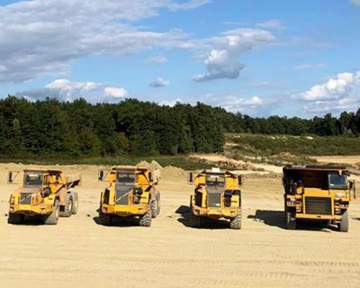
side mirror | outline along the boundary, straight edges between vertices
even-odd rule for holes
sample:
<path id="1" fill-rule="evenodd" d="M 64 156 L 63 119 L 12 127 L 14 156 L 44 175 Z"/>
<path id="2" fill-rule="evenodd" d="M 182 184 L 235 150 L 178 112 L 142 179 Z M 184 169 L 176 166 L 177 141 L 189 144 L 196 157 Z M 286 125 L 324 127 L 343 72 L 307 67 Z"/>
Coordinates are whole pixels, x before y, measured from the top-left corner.
<path id="1" fill-rule="evenodd" d="M 189 172 L 188 175 L 188 184 L 193 184 L 194 181 L 193 176 L 193 172 Z"/>
<path id="2" fill-rule="evenodd" d="M 11 170 L 8 174 L 8 183 L 12 184 L 13 182 L 13 173 Z"/>
<path id="3" fill-rule="evenodd" d="M 242 184 L 242 177 L 240 176 L 238 176 L 238 185 L 241 186 Z"/>
<path id="4" fill-rule="evenodd" d="M 103 181 L 104 175 L 104 171 L 102 170 L 100 170 L 98 174 L 98 179 L 99 181 Z"/>
<path id="5" fill-rule="evenodd" d="M 149 172 L 149 181 L 152 182 L 153 182 L 153 179 L 152 174 L 153 173 Z"/>
<path id="6" fill-rule="evenodd" d="M 351 194 L 352 192 L 352 196 L 355 200 L 357 197 L 355 180 L 351 180 L 353 181 L 349 181 L 349 188 Z"/>
<path id="7" fill-rule="evenodd" d="M 15 183 L 15 181 L 18 176 L 20 172 L 18 171 L 10 171 L 8 172 L 7 183 L 10 184 L 17 184 L 19 183 Z"/>

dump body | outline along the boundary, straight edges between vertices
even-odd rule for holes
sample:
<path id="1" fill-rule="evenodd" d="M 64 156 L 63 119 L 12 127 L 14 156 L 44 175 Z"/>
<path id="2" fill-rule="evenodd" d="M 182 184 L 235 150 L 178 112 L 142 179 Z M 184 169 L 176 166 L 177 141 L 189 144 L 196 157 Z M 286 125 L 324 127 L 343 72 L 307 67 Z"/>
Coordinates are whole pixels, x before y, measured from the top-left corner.
<path id="1" fill-rule="evenodd" d="M 160 206 L 160 194 L 157 190 L 157 186 L 159 179 L 158 171 L 153 171 L 150 169 L 144 167 L 128 166 L 122 166 L 120 167 L 112 167 L 107 173 L 103 173 L 102 180 L 108 183 L 108 187 L 101 193 L 100 200 L 100 216 L 111 222 L 111 218 L 114 216 L 123 217 L 147 217 L 154 218 L 159 214 Z"/>
<path id="2" fill-rule="evenodd" d="M 352 183 L 348 180 L 349 173 L 345 167 L 321 166 L 308 166 L 302 167 L 292 166 L 288 166 L 283 169 L 284 202 L 286 217 L 288 228 L 293 228 L 288 225 L 295 227 L 296 219 L 321 220 L 340 225 L 346 216 L 347 218 L 347 212 L 351 198 Z"/>
<path id="3" fill-rule="evenodd" d="M 241 192 L 240 190 L 241 178 L 229 171 L 221 171 L 217 169 L 211 170 L 204 170 L 197 174 L 191 181 L 195 186 L 194 192 L 192 193 L 190 201 L 191 212 L 194 217 L 201 217 L 213 219 L 228 219 L 231 221 L 236 218 L 236 222 L 240 216 L 241 218 Z"/>
<path id="4" fill-rule="evenodd" d="M 46 217 L 51 215 L 55 212 L 61 216 L 69 216 L 76 213 L 78 200 L 77 193 L 72 189 L 80 183 L 80 178 L 69 182 L 61 170 L 44 170 L 39 169 L 35 170 L 23 170 L 23 182 L 21 187 L 11 194 L 9 202 L 9 219 L 11 223 L 11 217 L 15 218 L 19 221 L 26 216 L 41 216 Z M 65 211 L 70 208 L 74 213 L 70 213 L 70 211 Z M 68 213 L 70 215 L 61 215 L 64 213 Z M 9 175 L 9 180 L 12 178 Z"/>

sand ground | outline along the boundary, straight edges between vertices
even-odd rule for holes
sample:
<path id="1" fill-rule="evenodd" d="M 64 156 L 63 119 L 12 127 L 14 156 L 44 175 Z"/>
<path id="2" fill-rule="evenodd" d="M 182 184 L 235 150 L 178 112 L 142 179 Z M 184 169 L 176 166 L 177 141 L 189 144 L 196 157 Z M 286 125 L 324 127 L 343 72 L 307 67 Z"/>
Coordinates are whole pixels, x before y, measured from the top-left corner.
<path id="1" fill-rule="evenodd" d="M 253 177 L 244 179 L 243 192 L 244 202 L 243 229 L 239 231 L 230 230 L 224 225 L 210 225 L 202 230 L 187 227 L 189 195 L 192 187 L 187 185 L 185 177 L 181 172 L 175 170 L 163 176 L 160 187 L 162 195 L 162 208 L 160 217 L 155 219 L 151 228 L 143 228 L 128 224 L 114 227 L 106 227 L 96 224 L 96 219 L 99 195 L 105 184 L 97 182 L 97 166 L 71 166 L 63 167 L 68 174 L 82 174 L 83 183 L 78 189 L 80 196 L 80 210 L 78 215 L 70 218 L 61 218 L 57 226 L 48 226 L 32 224 L 18 226 L 8 225 L 6 217 L 9 195 L 17 186 L 5 184 L 7 171 L 24 168 L 13 164 L 1 164 L 0 172 L 0 287 L 87 287 L 275 287 L 360 287 L 360 200 L 352 202 L 351 209 L 350 233 L 341 233 L 331 229 L 307 225 L 296 231 L 288 231 L 283 228 L 281 178 Z"/>

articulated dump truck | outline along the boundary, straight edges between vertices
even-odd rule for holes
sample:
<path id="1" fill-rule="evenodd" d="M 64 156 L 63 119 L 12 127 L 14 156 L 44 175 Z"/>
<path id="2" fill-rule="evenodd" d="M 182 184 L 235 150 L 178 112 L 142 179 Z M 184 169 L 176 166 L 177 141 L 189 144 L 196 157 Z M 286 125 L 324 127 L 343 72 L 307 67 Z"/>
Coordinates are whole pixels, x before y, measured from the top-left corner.
<path id="1" fill-rule="evenodd" d="M 189 173 L 189 183 L 196 185 L 190 199 L 190 207 L 191 211 L 190 220 L 190 226 L 196 227 L 200 227 L 205 219 L 212 219 L 216 220 L 225 219 L 229 220 L 230 228 L 235 229 L 241 229 L 241 204 L 242 200 L 240 188 L 241 184 L 241 176 L 236 175 L 229 171 L 222 171 L 214 167 L 212 170 L 204 170 L 194 176 L 192 172 Z"/>
<path id="2" fill-rule="evenodd" d="M 61 170 L 51 170 L 36 169 L 32 170 L 24 170 L 23 173 L 15 171 L 9 172 L 8 183 L 14 183 L 14 178 L 21 174 L 23 174 L 23 182 L 21 187 L 11 194 L 9 202 L 9 206 L 8 223 L 13 224 L 21 224 L 27 218 L 33 217 L 42 219 L 46 225 L 54 225 L 58 223 L 59 216 L 64 217 L 69 217 L 73 214 L 76 214 L 78 210 L 78 195 L 74 188 L 80 183 L 80 178 L 70 182 Z"/>
<path id="3" fill-rule="evenodd" d="M 112 167 L 108 172 L 100 171 L 98 180 L 108 182 L 108 187 L 101 193 L 100 200 L 99 216 L 101 221 L 104 225 L 111 225 L 115 217 L 119 219 L 124 218 L 137 218 L 139 221 L 139 225 L 147 227 L 151 226 L 152 218 L 156 218 L 160 212 L 160 192 L 156 189 L 160 178 L 160 171 L 151 169 L 146 167 L 128 166 Z"/>
<path id="4" fill-rule="evenodd" d="M 283 184 L 285 192 L 284 196 L 285 216 L 286 225 L 287 229 L 296 229 L 296 222 L 300 219 L 305 219 L 315 221 L 320 221 L 324 223 L 337 225 L 339 231 L 348 232 L 349 226 L 348 212 L 349 204 L 353 194 L 355 194 L 355 182 L 348 180 L 349 173 L 345 167 L 325 166 L 306 166 L 302 167 L 294 166 L 287 166 L 283 168 Z"/>

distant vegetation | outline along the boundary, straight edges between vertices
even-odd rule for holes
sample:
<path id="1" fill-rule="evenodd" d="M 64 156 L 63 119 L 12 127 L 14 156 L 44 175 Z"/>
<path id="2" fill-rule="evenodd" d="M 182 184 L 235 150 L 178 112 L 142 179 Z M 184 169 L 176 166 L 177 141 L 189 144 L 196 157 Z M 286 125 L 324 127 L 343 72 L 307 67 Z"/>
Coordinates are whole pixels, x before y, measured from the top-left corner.
<path id="1" fill-rule="evenodd" d="M 338 136 L 326 136 L 322 137 L 316 136 L 298 136 L 274 135 L 240 134 L 241 135 L 228 134 L 226 138 L 228 142 L 232 143 L 231 150 L 241 155 L 266 156 L 279 155 L 287 153 L 298 156 L 323 155 L 349 155 L 360 154 L 360 138 L 356 137 Z"/>
<path id="2" fill-rule="evenodd" d="M 216 108 L 199 103 L 195 106 L 184 104 L 177 104 L 173 107 L 159 105 L 130 99 L 116 104 L 91 104 L 82 99 L 65 103 L 50 99 L 43 101 L 31 102 L 10 96 L 0 101 L 0 159 L 66 159 L 70 161 L 89 159 L 112 158 L 130 156 L 153 156 L 168 155 L 173 156 L 191 153 L 214 153 L 223 151 L 225 140 L 224 133 L 247 133 L 247 136 L 232 140 L 240 145 L 237 149 L 245 149 L 249 152 L 264 151 L 269 154 L 276 154 L 282 152 L 308 154 L 360 154 L 360 143 L 357 137 L 360 133 L 360 110 L 356 113 L 343 112 L 339 118 L 334 118 L 330 114 L 312 119 L 289 118 L 274 116 L 267 118 L 254 118 L 241 114 L 230 113 L 221 108 Z M 301 138 L 281 137 L 250 136 L 251 133 L 269 135 L 301 135 Z M 315 137 L 310 141 L 305 135 L 329 136 L 324 138 Z"/>
<path id="3" fill-rule="evenodd" d="M 12 157 L 24 158 L 36 156 L 53 158 L 57 156 L 61 157 L 84 158 L 126 155 L 174 155 L 195 152 L 207 153 L 212 152 L 222 152 L 224 143 L 224 136 L 219 116 L 214 109 L 206 105 L 200 104 L 194 107 L 190 105 L 178 105 L 174 107 L 162 106 L 152 103 L 129 100 L 116 104 L 102 104 L 92 105 L 83 100 L 78 100 L 71 103 L 63 103 L 53 100 L 31 102 L 13 97 L 9 97 L 0 101 L 0 154 L 1 158 Z"/>

